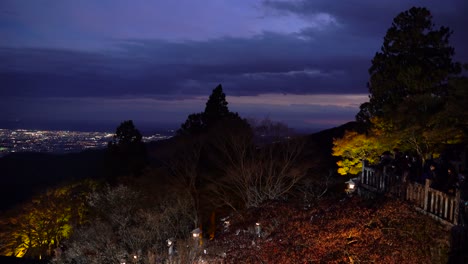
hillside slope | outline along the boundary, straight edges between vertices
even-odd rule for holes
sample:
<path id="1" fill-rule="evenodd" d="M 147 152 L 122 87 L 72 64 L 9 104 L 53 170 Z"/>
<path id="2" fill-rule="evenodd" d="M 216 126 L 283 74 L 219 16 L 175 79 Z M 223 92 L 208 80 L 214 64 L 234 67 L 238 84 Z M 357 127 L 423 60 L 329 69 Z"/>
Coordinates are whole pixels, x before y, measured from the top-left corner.
<path id="1" fill-rule="evenodd" d="M 67 154 L 29 153 L 12 153 L 0 159 L 0 180 L 2 183 L 0 186 L 0 211 L 5 210 L 17 204 L 27 200 L 35 194 L 45 189 L 64 182 L 85 178 L 94 178 L 99 177 L 102 173 L 103 167 L 104 150 L 89 150 L 84 152 Z"/>

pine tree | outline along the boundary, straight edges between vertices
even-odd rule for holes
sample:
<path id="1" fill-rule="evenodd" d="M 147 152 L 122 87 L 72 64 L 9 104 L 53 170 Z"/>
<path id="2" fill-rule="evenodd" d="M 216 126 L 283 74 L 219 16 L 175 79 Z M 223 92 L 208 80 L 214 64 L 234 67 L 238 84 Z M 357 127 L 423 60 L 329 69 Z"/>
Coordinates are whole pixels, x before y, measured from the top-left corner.
<path id="1" fill-rule="evenodd" d="M 368 85 L 371 100 L 361 106 L 361 110 L 357 116 L 358 121 L 369 121 L 370 117 L 378 116 L 391 120 L 412 115 L 417 115 L 429 109 L 425 105 L 411 110 L 419 112 L 404 113 L 402 115 L 398 111 L 400 106 L 411 103 L 424 104 L 428 101 L 435 100 L 446 95 L 448 78 L 460 72 L 460 64 L 453 62 L 454 48 L 449 45 L 449 38 L 452 33 L 448 27 L 441 27 L 437 30 L 432 22 L 432 16 L 429 9 L 414 7 L 395 16 L 391 27 L 387 31 L 380 53 L 376 53 L 372 61 L 372 65 L 369 70 L 370 78 Z"/>
<path id="2" fill-rule="evenodd" d="M 212 92 L 206 104 L 204 112 L 198 113 L 190 114 L 185 122 L 183 123 L 178 131 L 178 135 L 195 135 L 208 132 L 211 128 L 218 127 L 222 123 L 226 125 L 232 124 L 241 125 L 244 127 L 248 127 L 247 122 L 239 117 L 239 114 L 229 111 L 228 104 L 225 93 L 223 91 L 221 84 L 219 84 Z"/>

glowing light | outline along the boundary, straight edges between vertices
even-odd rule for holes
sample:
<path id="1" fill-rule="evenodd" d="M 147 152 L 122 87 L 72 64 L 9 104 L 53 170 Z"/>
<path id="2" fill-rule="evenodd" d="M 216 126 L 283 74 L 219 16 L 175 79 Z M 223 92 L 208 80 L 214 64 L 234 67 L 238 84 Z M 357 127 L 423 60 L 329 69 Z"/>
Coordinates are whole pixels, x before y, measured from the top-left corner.
<path id="1" fill-rule="evenodd" d="M 345 190 L 347 194 L 352 194 L 356 189 L 356 182 L 353 180 L 357 180 L 357 178 L 353 178 L 346 182 L 345 183 L 347 186 L 346 190 Z"/>
<path id="2" fill-rule="evenodd" d="M 257 222 L 255 225 L 255 232 L 258 237 L 262 236 L 261 235 L 261 224 Z"/>
<path id="3" fill-rule="evenodd" d="M 193 237 L 196 238 L 200 237 L 201 233 L 202 233 L 200 229 L 201 228 L 197 228 L 192 231 L 191 232 Z"/>

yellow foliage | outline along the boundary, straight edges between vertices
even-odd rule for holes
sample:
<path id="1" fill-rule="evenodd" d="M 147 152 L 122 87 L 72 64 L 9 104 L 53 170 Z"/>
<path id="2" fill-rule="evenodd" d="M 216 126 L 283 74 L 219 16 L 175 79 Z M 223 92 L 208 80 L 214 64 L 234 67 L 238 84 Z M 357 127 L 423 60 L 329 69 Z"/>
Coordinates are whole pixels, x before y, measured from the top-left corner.
<path id="1" fill-rule="evenodd" d="M 360 134 L 354 131 L 346 131 L 342 138 L 334 138 L 333 143 L 332 155 L 343 158 L 337 162 L 339 174 L 344 175 L 350 174 L 355 175 L 359 173 L 362 169 L 362 161 L 366 160 L 371 164 L 377 163 L 382 152 L 389 149 L 389 145 L 382 140 L 381 131 L 377 129 L 373 135 Z"/>
<path id="2" fill-rule="evenodd" d="M 29 203 L 24 205 L 20 213 L 7 219 L 4 219 L 0 225 L 0 255 L 22 257 L 26 256 L 31 257 L 36 257 L 49 254 L 53 248 L 58 246 L 62 239 L 70 237 L 74 225 L 81 223 L 84 210 L 84 201 L 87 191 L 94 186 L 90 184 L 84 183 L 71 185 L 47 191 L 43 194 L 36 197 Z"/>

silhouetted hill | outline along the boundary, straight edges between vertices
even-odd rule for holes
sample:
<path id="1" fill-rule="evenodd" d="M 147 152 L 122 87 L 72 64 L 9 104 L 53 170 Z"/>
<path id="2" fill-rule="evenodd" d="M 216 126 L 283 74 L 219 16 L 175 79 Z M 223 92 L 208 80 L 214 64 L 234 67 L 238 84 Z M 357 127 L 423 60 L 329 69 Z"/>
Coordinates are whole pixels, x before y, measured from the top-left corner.
<path id="1" fill-rule="evenodd" d="M 347 130 L 355 130 L 359 129 L 359 124 L 356 122 L 349 122 L 340 126 L 328 129 L 314 133 L 306 137 L 305 159 L 314 160 L 318 167 L 317 169 L 321 171 L 322 173 L 326 173 L 330 168 L 335 168 L 336 164 L 337 158 L 332 156 L 333 138 L 341 138 Z"/>
<path id="2" fill-rule="evenodd" d="M 59 184 L 63 182 L 87 178 L 99 178 L 103 177 L 104 168 L 103 165 L 105 150 L 90 150 L 79 153 L 63 154 L 31 153 L 12 153 L 0 159 L 0 179 L 2 183 L 0 187 L 0 211 L 6 210 L 13 205 L 26 200 L 36 193 L 48 188 Z M 331 151 L 333 138 L 341 137 L 346 130 L 357 129 L 357 122 L 350 122 L 338 127 L 325 130 L 306 136 L 305 158 L 313 162 L 313 168 L 318 172 L 328 173 L 328 170 L 335 167 L 336 159 L 331 156 Z M 176 137 L 165 140 L 151 142 L 146 144 L 152 167 L 157 167 L 164 166 L 164 162 L 175 154 L 176 146 L 185 142 Z"/>
<path id="3" fill-rule="evenodd" d="M 167 139 L 150 142 L 146 144 L 146 146 L 150 160 L 150 164 L 153 166 L 159 166 L 163 165 L 162 160 L 165 160 L 173 155 L 176 149 L 176 144 L 181 144 L 181 140 L 177 137 L 172 137 Z"/>
<path id="4" fill-rule="evenodd" d="M 4 210 L 17 203 L 21 202 L 30 197 L 36 192 L 57 184 L 61 182 L 75 180 L 85 178 L 93 178 L 100 177 L 102 172 L 102 161 L 104 157 L 104 150 L 89 150 L 80 153 L 62 154 L 34 153 L 12 153 L 0 159 L 0 179 L 2 183 L 0 189 L 0 210 Z"/>

